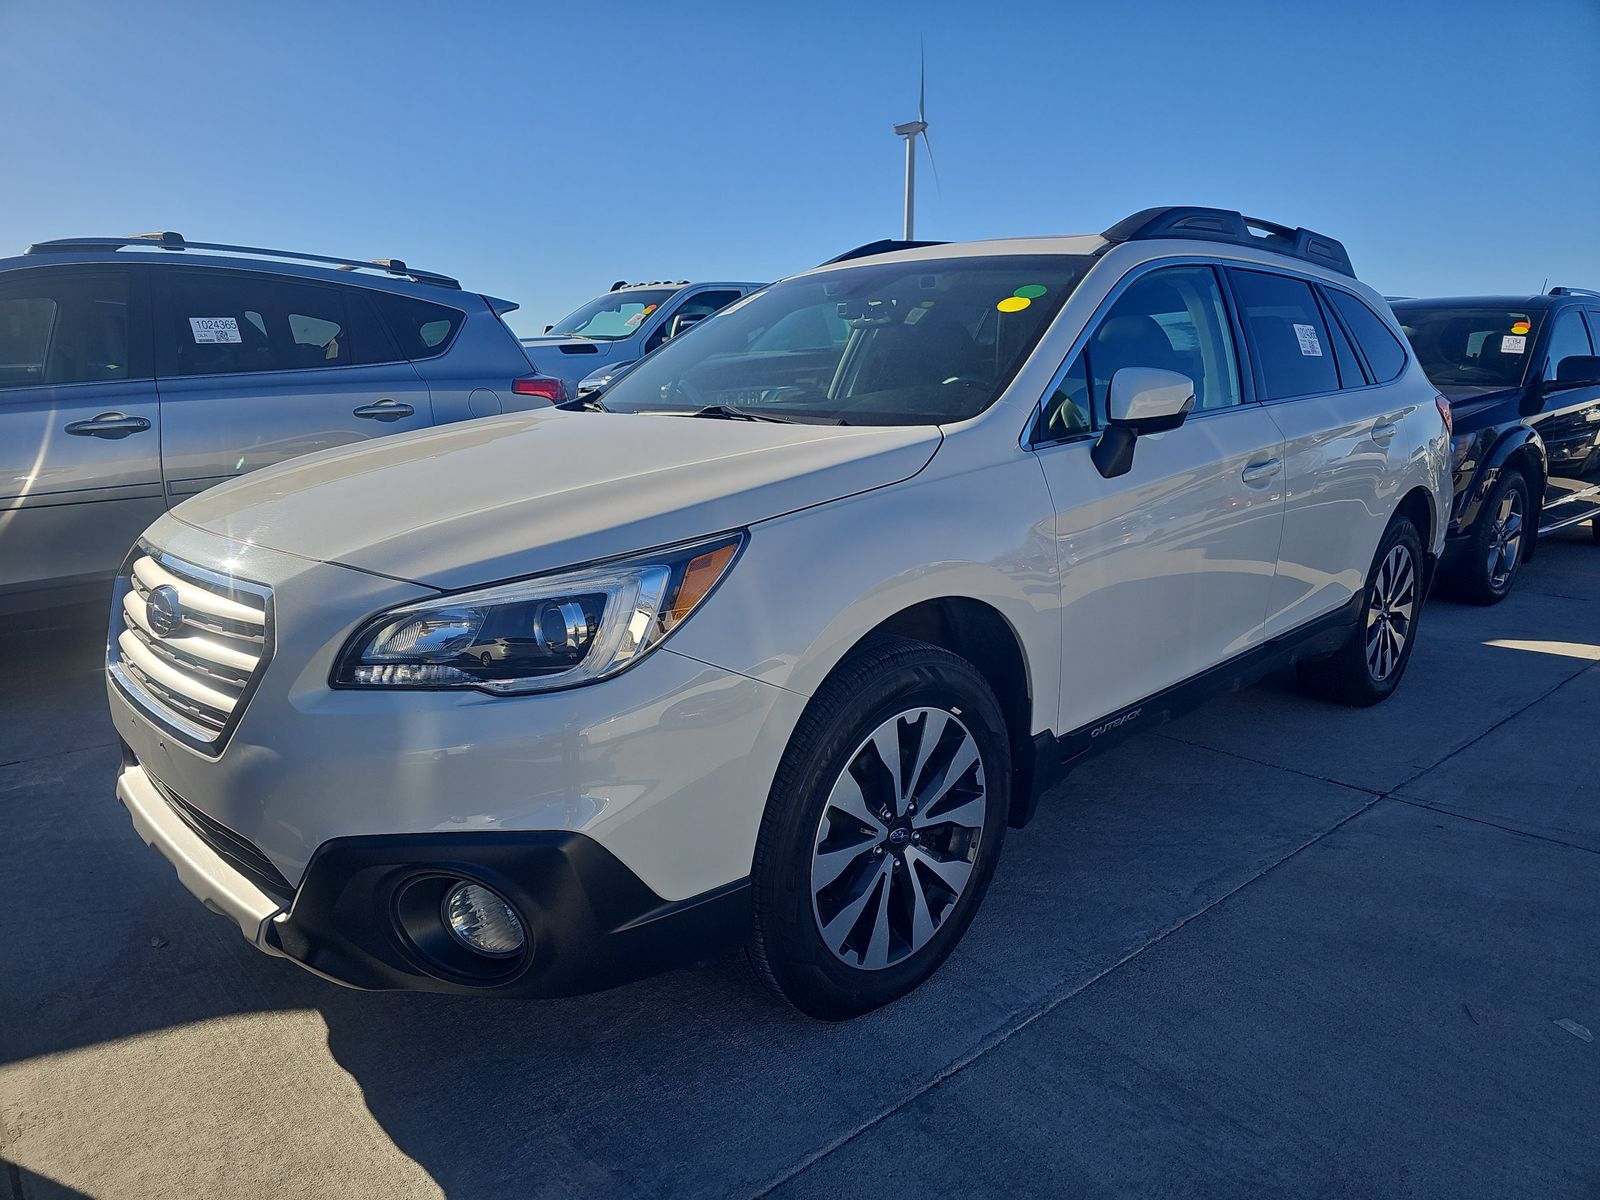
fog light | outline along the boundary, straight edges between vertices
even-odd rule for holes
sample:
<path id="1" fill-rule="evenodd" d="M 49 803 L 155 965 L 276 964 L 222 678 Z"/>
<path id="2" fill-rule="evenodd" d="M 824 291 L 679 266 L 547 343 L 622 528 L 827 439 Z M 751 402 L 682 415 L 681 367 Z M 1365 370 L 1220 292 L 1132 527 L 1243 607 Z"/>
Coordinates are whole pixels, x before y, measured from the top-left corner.
<path id="1" fill-rule="evenodd" d="M 522 925 L 515 911 L 494 891 L 475 883 L 461 883 L 450 889 L 445 895 L 442 907 L 445 924 L 459 942 L 474 952 L 496 958 L 510 957 L 522 952 L 526 939 Z"/>

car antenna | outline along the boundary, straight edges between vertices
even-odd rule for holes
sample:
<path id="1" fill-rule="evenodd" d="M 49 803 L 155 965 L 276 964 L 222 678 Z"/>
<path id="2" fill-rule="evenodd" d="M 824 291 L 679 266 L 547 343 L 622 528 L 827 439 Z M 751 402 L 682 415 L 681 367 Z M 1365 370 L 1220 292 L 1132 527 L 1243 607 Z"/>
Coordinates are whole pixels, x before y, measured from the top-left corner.
<path id="1" fill-rule="evenodd" d="M 1544 282 L 1542 283 L 1538 294 L 1542 295 L 1546 293 L 1546 289 L 1548 284 L 1548 277 L 1545 277 Z"/>

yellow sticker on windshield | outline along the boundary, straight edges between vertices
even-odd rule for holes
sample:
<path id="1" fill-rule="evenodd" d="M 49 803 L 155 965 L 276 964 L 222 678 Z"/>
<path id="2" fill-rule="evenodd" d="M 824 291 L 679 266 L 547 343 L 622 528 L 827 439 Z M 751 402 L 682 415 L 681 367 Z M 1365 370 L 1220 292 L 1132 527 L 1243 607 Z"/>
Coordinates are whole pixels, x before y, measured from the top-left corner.
<path id="1" fill-rule="evenodd" d="M 1511 327 L 1511 333 L 1517 335 L 1525 335 L 1530 332 L 1531 326 L 1529 321 L 1525 320 L 1517 320 Z"/>
<path id="2" fill-rule="evenodd" d="M 1021 311 L 1029 307 L 1033 301 L 1026 297 L 1013 295 L 1000 300 L 996 306 L 999 311 L 1008 313 Z"/>

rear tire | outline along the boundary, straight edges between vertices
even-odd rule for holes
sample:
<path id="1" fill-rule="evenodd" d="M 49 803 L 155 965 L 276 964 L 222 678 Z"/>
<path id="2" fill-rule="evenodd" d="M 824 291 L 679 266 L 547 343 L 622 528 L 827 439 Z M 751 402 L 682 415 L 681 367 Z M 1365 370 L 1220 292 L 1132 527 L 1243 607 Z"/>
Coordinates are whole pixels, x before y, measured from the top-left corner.
<path id="1" fill-rule="evenodd" d="M 1523 475 L 1515 469 L 1506 469 L 1484 502 L 1456 576 L 1463 599 L 1484 606 L 1496 604 L 1509 595 L 1528 552 L 1537 522 L 1532 510 L 1530 489 Z"/>
<path id="2" fill-rule="evenodd" d="M 1345 644 L 1331 656 L 1301 663 L 1297 671 L 1306 689 L 1325 699 L 1357 708 L 1379 703 L 1393 693 L 1409 662 L 1422 605 L 1423 555 L 1421 536 L 1408 516 L 1396 515 L 1382 539 L 1366 581 L 1360 618 Z"/>
<path id="3" fill-rule="evenodd" d="M 806 1014 L 824 1020 L 848 1019 L 894 1001 L 930 977 L 964 935 L 985 893 L 1000 852 L 1010 798 L 1011 761 L 1004 717 L 990 687 L 970 663 L 936 646 L 887 636 L 870 642 L 836 669 L 809 704 L 779 765 L 757 841 L 752 869 L 753 923 L 746 954 L 753 971 L 768 989 Z"/>

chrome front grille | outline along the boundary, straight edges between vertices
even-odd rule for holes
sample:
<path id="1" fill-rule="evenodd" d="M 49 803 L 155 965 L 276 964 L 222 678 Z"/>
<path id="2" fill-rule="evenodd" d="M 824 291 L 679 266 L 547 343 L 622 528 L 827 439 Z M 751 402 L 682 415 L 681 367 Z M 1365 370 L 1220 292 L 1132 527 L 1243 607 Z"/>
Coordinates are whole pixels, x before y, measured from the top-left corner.
<path id="1" fill-rule="evenodd" d="M 141 548 L 118 584 L 109 644 L 108 669 L 122 691 L 151 717 L 199 748 L 215 747 L 226 738 L 266 664 L 271 650 L 271 598 L 269 589 Z"/>

